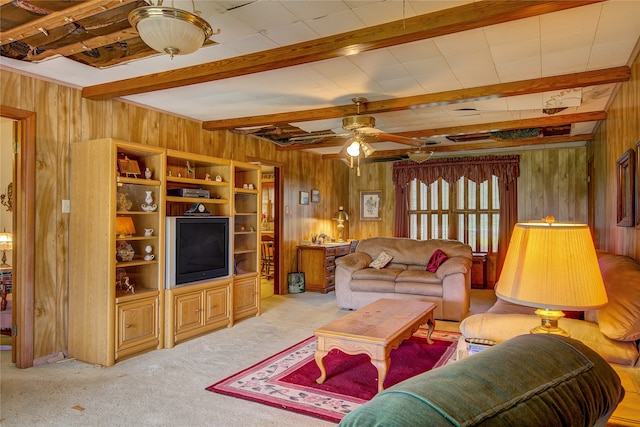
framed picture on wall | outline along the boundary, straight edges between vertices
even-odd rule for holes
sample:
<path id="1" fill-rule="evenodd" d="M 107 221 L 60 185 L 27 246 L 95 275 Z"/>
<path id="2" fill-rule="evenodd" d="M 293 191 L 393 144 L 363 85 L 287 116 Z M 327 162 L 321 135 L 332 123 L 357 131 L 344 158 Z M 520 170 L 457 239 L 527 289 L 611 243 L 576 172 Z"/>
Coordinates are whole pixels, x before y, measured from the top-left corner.
<path id="1" fill-rule="evenodd" d="M 635 151 L 629 148 L 617 161 L 617 226 L 630 227 L 634 226 L 635 216 L 634 208 L 635 200 L 635 193 L 634 189 L 635 185 Z"/>
<path id="2" fill-rule="evenodd" d="M 316 189 L 312 189 L 311 192 L 311 202 L 314 203 L 319 203 L 320 201 L 320 190 Z"/>
<path id="3" fill-rule="evenodd" d="M 304 205 L 308 205 L 309 203 L 309 192 L 305 191 L 300 191 L 299 194 L 299 204 Z"/>
<path id="4" fill-rule="evenodd" d="M 377 190 L 373 191 L 360 191 L 360 221 L 380 221 L 381 219 L 382 200 L 381 191 Z"/>

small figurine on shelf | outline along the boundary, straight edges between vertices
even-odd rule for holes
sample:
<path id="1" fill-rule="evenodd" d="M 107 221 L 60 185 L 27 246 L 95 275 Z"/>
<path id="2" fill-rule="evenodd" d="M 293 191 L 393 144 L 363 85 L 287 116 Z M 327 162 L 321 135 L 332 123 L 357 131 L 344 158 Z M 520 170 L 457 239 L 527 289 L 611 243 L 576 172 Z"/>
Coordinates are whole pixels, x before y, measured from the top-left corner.
<path id="1" fill-rule="evenodd" d="M 195 169 L 191 167 L 189 160 L 187 160 L 186 163 L 187 173 L 187 177 L 190 178 L 196 177 L 194 176 L 192 177 L 191 174 L 193 174 L 195 171 Z"/>
<path id="2" fill-rule="evenodd" d="M 205 173 L 205 180 L 207 181 L 211 181 L 211 175 L 207 173 L 206 175 Z"/>
<path id="3" fill-rule="evenodd" d="M 156 210 L 157 208 L 157 204 L 153 204 L 153 202 L 152 191 L 146 191 L 146 195 L 145 200 L 146 204 L 142 204 L 141 207 L 143 211 L 148 212 L 152 212 Z"/>
<path id="4" fill-rule="evenodd" d="M 145 170 L 145 177 L 148 181 L 149 180 L 152 178 L 152 173 L 148 166 Z"/>
<path id="5" fill-rule="evenodd" d="M 144 260 L 147 261 L 152 261 L 154 258 L 154 254 L 152 254 L 152 247 L 149 245 L 148 244 L 145 248 L 146 255 L 144 256 Z"/>
<path id="6" fill-rule="evenodd" d="M 124 292 L 131 292 L 133 295 L 135 292 L 133 285 L 130 282 L 130 278 L 127 276 L 126 275 L 123 279 L 123 284 L 122 284 Z"/>
<path id="7" fill-rule="evenodd" d="M 128 195 L 125 193 L 118 192 L 120 193 L 117 193 L 117 207 L 118 211 L 128 211 L 131 209 L 133 202 L 128 199 Z"/>

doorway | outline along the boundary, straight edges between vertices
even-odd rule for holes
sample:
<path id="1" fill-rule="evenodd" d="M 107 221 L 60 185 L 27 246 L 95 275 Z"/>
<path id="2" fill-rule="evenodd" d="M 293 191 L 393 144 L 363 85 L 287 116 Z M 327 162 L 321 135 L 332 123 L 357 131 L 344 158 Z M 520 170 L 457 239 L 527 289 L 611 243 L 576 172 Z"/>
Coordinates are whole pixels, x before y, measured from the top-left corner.
<path id="1" fill-rule="evenodd" d="M 275 294 L 283 294 L 282 273 L 282 246 L 283 242 L 281 231 L 283 226 L 282 221 L 282 193 L 283 189 L 282 176 L 282 165 L 258 159 L 251 159 L 250 161 L 261 165 L 262 178 L 260 211 L 261 215 L 261 258 L 260 267 L 261 297 L 266 298 Z M 272 260 L 268 261 L 262 257 L 272 252 Z M 269 244 L 269 249 L 267 249 L 264 243 Z"/>

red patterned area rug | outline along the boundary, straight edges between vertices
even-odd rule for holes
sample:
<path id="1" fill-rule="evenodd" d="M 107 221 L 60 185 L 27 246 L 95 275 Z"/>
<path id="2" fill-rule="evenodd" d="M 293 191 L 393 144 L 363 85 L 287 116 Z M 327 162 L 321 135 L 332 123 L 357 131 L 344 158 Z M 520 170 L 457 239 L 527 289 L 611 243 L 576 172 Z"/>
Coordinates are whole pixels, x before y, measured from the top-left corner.
<path id="1" fill-rule="evenodd" d="M 311 337 L 248 368 L 206 388 L 206 390 L 252 401 L 338 423 L 345 415 L 370 399 L 377 393 L 377 371 L 367 355 L 348 355 L 338 350 L 332 350 L 324 359 L 327 376 L 325 384 L 317 384 L 316 379 L 321 375 L 314 358 L 317 342 L 315 337 Z M 425 342 L 426 328 L 420 328 L 410 339 L 406 340 L 391 353 L 391 365 L 384 383 L 385 388 L 421 373 L 444 365 L 453 358 L 460 333 L 434 331 L 432 338 L 435 344 L 429 345 Z"/>

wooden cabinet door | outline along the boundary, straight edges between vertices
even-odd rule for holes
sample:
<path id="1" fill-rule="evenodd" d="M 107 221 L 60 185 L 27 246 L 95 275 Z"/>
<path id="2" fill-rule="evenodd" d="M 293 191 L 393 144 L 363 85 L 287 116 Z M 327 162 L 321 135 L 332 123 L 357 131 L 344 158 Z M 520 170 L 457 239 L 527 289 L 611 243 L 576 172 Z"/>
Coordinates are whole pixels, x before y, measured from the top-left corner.
<path id="1" fill-rule="evenodd" d="M 256 277 L 248 277 L 234 280 L 234 291 L 234 319 L 245 317 L 257 313 L 258 309 L 258 300 L 259 296 L 258 285 L 258 281 Z"/>
<path id="2" fill-rule="evenodd" d="M 176 296 L 175 300 L 176 308 L 176 317 L 175 334 L 178 335 L 186 331 L 201 327 L 204 323 L 203 316 L 203 291 L 198 291 L 192 293 Z"/>
<path id="3" fill-rule="evenodd" d="M 210 289 L 205 292 L 205 300 L 206 304 L 205 317 L 205 324 L 209 325 L 217 323 L 229 323 L 230 309 L 228 302 L 229 296 L 229 287 L 225 286 L 224 288 L 218 289 Z"/>
<path id="4" fill-rule="evenodd" d="M 158 347 L 159 341 L 158 304 L 158 298 L 150 298 L 116 305 L 117 313 L 117 332 L 116 359 L 147 349 Z"/>

